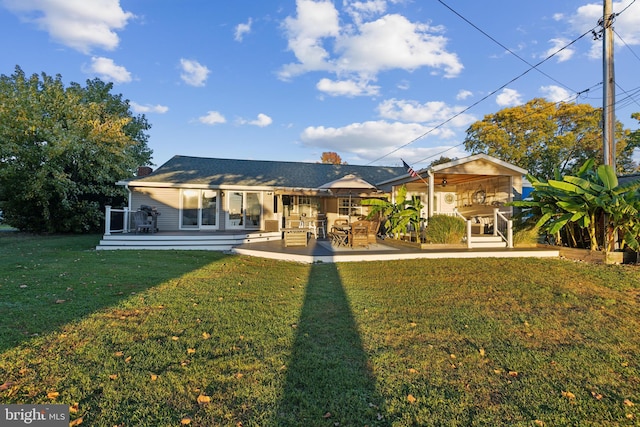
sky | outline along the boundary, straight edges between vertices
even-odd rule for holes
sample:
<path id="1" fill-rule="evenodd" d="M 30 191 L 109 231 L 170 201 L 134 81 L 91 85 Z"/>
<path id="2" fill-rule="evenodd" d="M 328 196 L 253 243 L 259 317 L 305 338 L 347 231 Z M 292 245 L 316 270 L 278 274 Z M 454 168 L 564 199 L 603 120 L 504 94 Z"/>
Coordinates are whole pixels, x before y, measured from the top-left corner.
<path id="1" fill-rule="evenodd" d="M 144 114 L 152 127 L 148 135 L 156 167 L 176 155 L 261 160 L 318 162 L 323 152 L 337 152 L 348 164 L 400 166 L 402 158 L 413 167 L 424 167 L 441 156 L 457 158 L 466 156 L 463 143 L 468 126 L 487 115 L 541 96 L 553 102 L 577 102 L 602 107 L 602 42 L 591 35 L 603 13 L 603 2 L 583 0 L 480 0 L 232 0 L 0 0 L 0 39 L 4 40 L 0 62 L 0 74 L 11 75 L 18 65 L 27 75 L 44 73 L 82 84 L 95 77 L 114 84 L 112 92 L 128 100 L 134 114 Z M 630 115 L 640 109 L 640 0 L 613 1 L 615 43 L 616 117 L 630 130 L 640 127 Z"/>

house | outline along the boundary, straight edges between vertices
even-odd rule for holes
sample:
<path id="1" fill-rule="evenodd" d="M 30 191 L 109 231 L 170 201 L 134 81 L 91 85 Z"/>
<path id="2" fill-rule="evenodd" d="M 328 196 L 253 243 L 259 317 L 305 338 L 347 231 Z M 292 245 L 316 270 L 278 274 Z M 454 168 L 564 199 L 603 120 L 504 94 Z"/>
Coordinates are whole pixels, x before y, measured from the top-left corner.
<path id="1" fill-rule="evenodd" d="M 360 205 L 363 199 L 377 197 L 395 197 L 399 188 L 405 185 L 409 195 L 420 197 L 424 206 L 423 218 L 428 218 L 437 213 L 462 216 L 484 226 L 496 222 L 498 210 L 507 220 L 513 212 L 504 203 L 521 198 L 524 170 L 483 153 L 416 171 L 420 176 L 411 176 L 404 167 L 345 165 L 276 161 L 246 160 L 176 156 L 152 172 L 116 183 L 127 188 L 129 195 L 123 227 L 117 231 L 112 225 L 112 214 L 118 210 L 108 207 L 105 236 L 120 231 L 126 233 L 132 229 L 127 214 L 143 208 L 153 208 L 155 227 L 163 232 L 190 234 L 204 232 L 224 234 L 271 233 L 271 238 L 287 227 L 287 221 L 291 216 L 308 217 L 325 216 L 328 229 L 337 218 L 355 219 L 367 215 L 369 207 Z M 489 228 L 475 226 L 474 233 L 490 232 Z"/>

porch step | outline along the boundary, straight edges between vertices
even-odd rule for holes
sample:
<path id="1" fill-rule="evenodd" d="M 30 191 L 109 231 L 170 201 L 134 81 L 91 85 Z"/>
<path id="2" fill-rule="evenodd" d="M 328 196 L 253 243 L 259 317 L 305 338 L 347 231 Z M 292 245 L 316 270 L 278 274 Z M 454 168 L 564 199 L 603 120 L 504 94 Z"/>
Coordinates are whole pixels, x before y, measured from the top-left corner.
<path id="1" fill-rule="evenodd" d="M 486 235 L 471 235 L 471 248 L 506 248 L 507 244 L 500 236 Z"/>
<path id="2" fill-rule="evenodd" d="M 218 234 L 212 233 L 164 233 L 160 232 L 152 234 L 136 234 L 130 233 L 105 235 L 96 248 L 96 250 L 197 250 L 229 251 L 234 247 L 246 243 L 264 242 L 274 240 L 281 240 L 281 232 L 225 233 Z"/>

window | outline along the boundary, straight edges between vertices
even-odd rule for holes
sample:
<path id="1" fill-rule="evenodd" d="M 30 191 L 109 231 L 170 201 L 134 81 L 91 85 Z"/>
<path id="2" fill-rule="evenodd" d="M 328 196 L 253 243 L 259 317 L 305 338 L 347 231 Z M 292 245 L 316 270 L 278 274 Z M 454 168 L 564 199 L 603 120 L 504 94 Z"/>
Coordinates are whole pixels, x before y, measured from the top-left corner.
<path id="1" fill-rule="evenodd" d="M 347 215 L 356 216 L 360 216 L 364 215 L 363 208 L 360 203 L 361 200 L 358 198 L 339 198 L 338 201 L 338 214 L 341 216 L 349 216 Z"/>

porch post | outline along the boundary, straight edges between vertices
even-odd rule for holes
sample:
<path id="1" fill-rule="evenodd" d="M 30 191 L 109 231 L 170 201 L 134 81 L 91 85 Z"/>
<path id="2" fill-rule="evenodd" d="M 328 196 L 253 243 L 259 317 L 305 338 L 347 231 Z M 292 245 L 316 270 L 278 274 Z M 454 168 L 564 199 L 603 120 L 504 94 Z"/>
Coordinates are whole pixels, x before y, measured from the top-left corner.
<path id="1" fill-rule="evenodd" d="M 428 176 L 428 216 L 429 218 L 433 217 L 434 213 L 433 201 L 434 197 L 434 176 L 430 170 L 428 172 L 427 170 Z"/>
<path id="2" fill-rule="evenodd" d="M 467 241 L 467 245 L 468 249 L 471 249 L 472 247 L 471 237 L 472 231 L 472 224 L 471 220 L 466 220 L 466 227 Z"/>
<path id="3" fill-rule="evenodd" d="M 507 222 L 507 232 L 508 248 L 513 248 L 513 222 L 510 218 Z"/>
<path id="4" fill-rule="evenodd" d="M 111 227 L 111 206 L 106 204 L 105 209 L 105 236 L 109 236 L 111 235 L 110 231 Z"/>
<path id="5" fill-rule="evenodd" d="M 498 235 L 498 231 L 497 227 L 498 223 L 498 216 L 499 208 L 494 208 L 493 211 L 494 211 L 493 218 L 493 236 L 497 236 Z"/>

